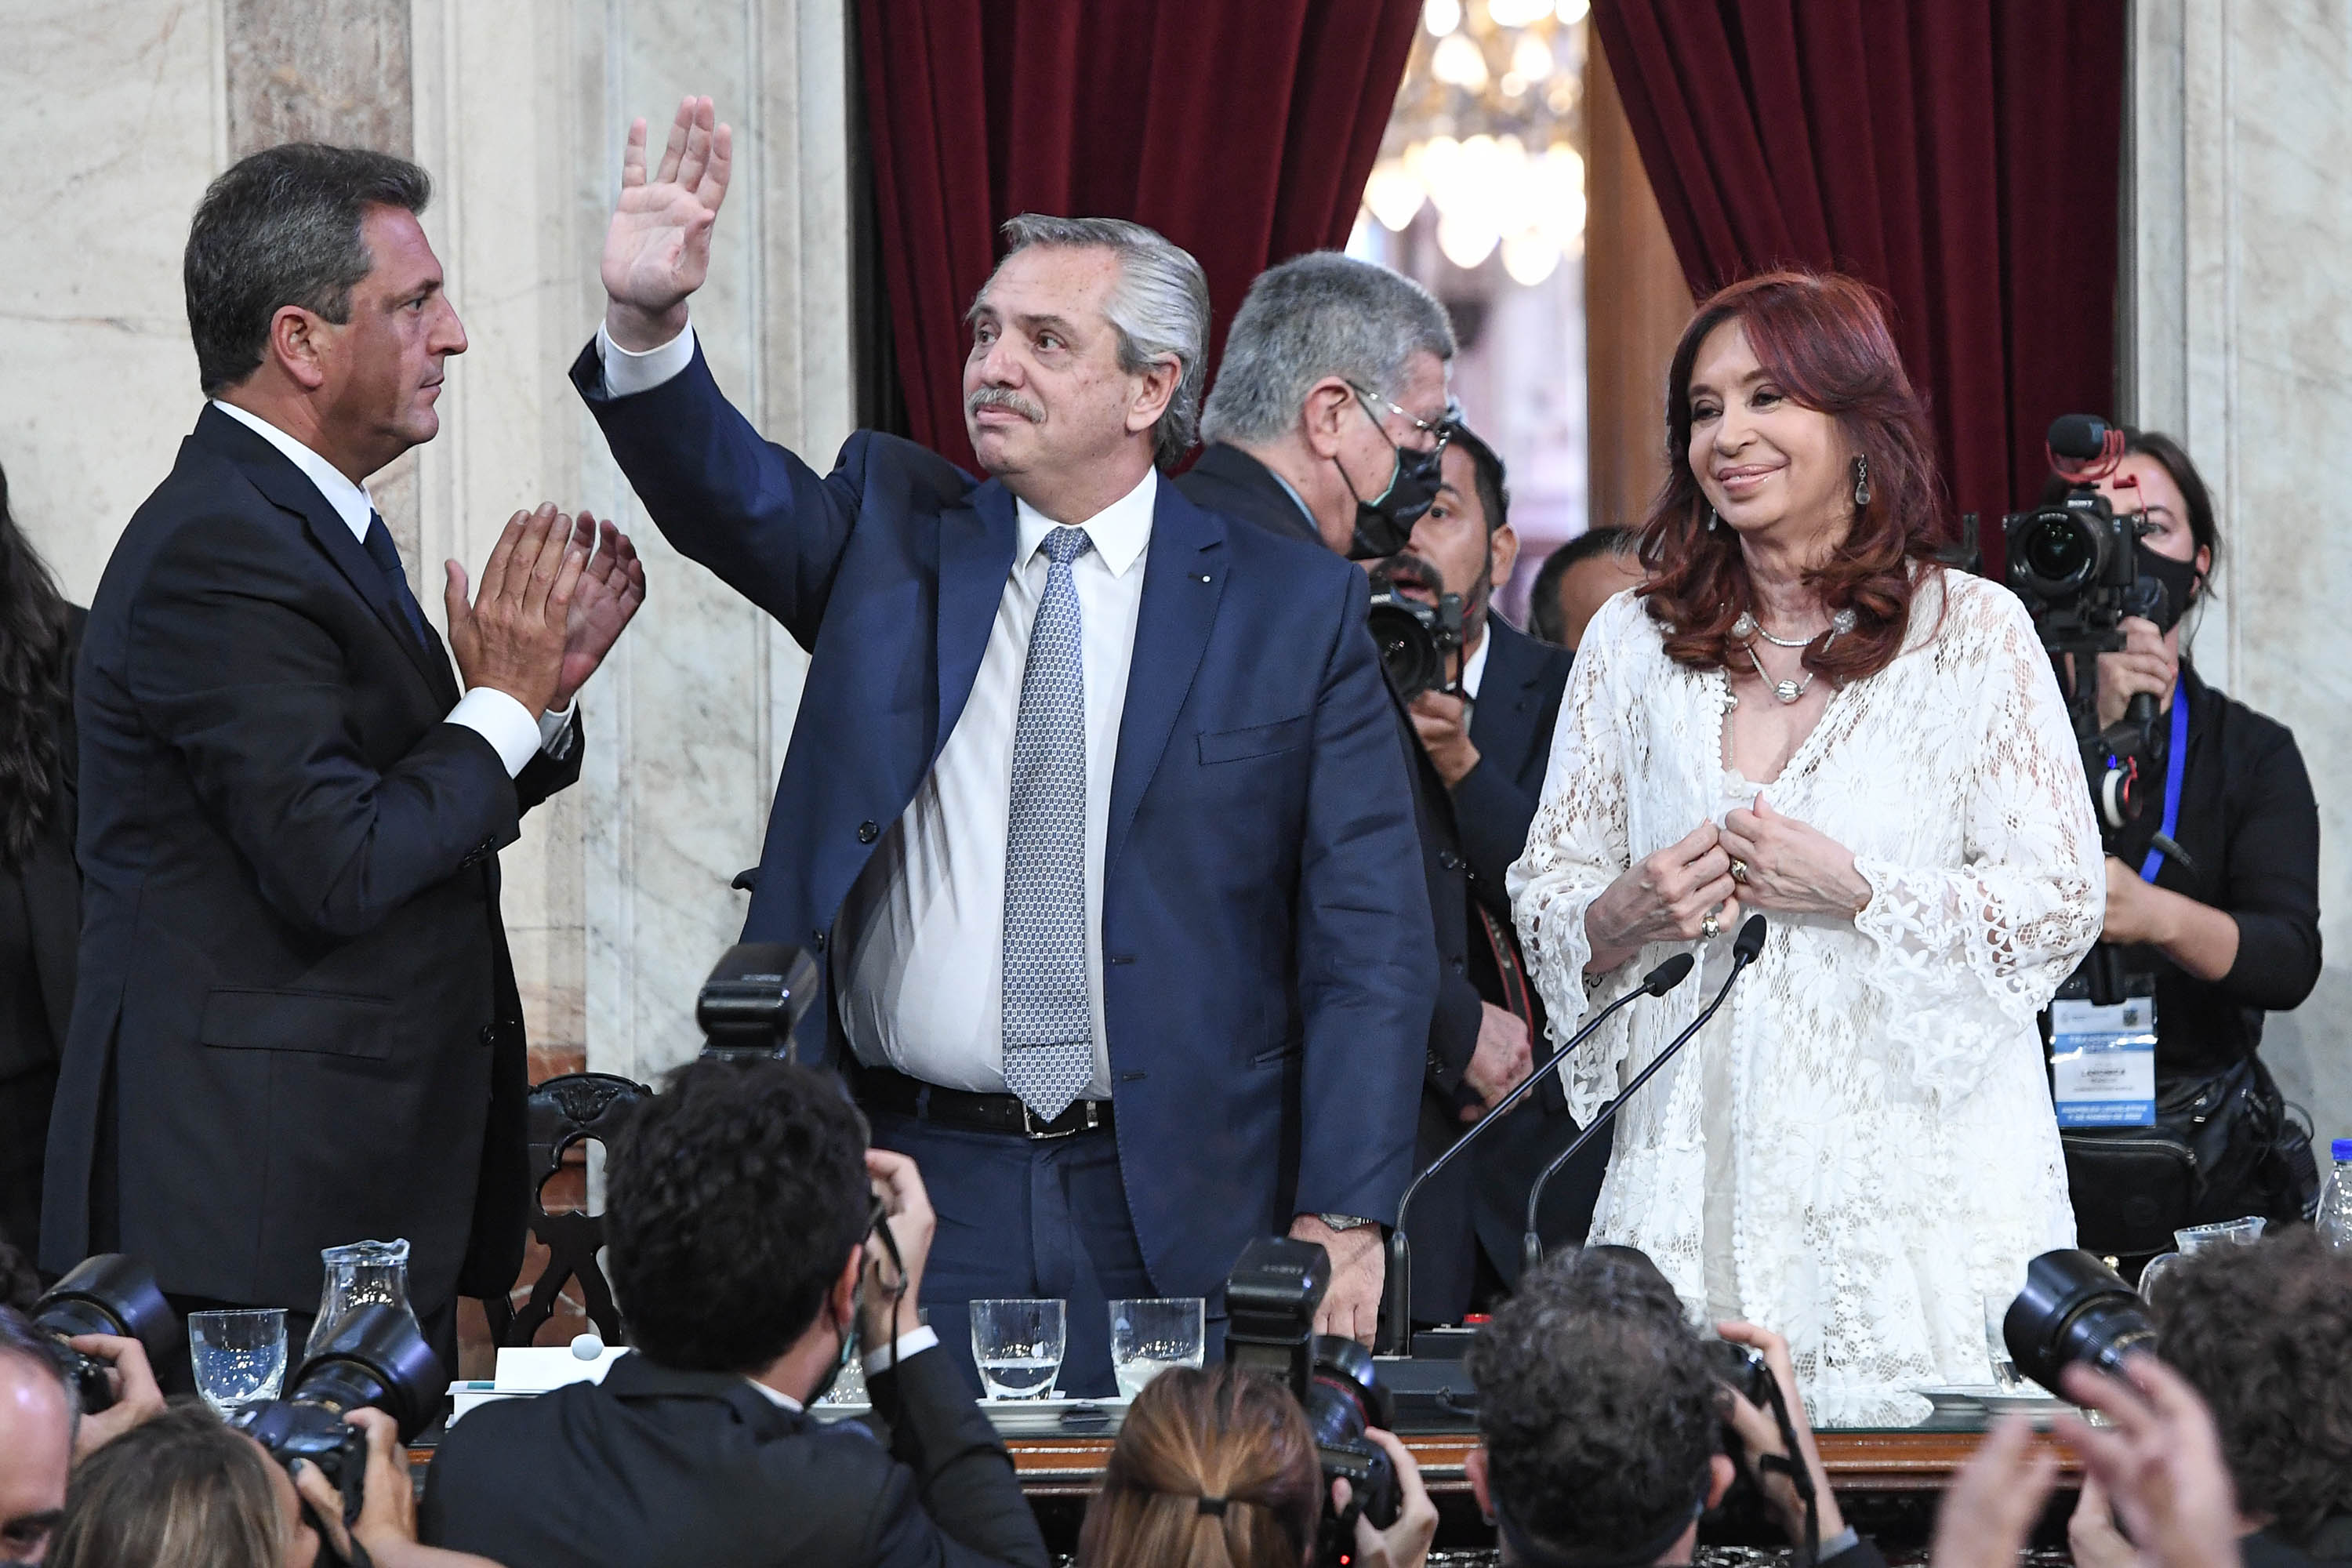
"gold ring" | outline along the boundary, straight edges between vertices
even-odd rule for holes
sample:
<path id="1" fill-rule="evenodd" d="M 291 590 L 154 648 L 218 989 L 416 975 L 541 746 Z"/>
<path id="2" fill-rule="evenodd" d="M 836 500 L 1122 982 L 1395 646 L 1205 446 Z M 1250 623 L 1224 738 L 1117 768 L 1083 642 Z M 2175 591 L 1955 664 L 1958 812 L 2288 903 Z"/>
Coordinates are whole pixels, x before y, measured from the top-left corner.
<path id="1" fill-rule="evenodd" d="M 1719 936 L 1721 930 L 1716 912 L 1710 911 L 1702 919 L 1701 932 L 1704 939 L 1711 941 Z"/>
<path id="2" fill-rule="evenodd" d="M 1729 873 L 1735 882 L 1744 885 L 1749 880 L 1749 870 L 1744 860 L 1734 857 L 1729 863 Z"/>

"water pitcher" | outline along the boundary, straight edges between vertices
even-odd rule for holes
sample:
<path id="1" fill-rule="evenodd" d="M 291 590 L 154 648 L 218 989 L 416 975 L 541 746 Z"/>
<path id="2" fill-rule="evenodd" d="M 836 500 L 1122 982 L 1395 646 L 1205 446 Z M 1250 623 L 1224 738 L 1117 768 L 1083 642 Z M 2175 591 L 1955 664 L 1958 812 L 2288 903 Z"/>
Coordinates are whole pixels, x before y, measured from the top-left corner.
<path id="1" fill-rule="evenodd" d="M 365 1240 L 323 1249 L 324 1282 L 318 1317 L 306 1345 L 304 1361 L 324 1345 L 341 1319 L 363 1304 L 383 1303 L 395 1308 L 415 1323 L 415 1317 L 409 1300 L 407 1276 L 410 1243 L 403 1238 L 388 1241 Z"/>

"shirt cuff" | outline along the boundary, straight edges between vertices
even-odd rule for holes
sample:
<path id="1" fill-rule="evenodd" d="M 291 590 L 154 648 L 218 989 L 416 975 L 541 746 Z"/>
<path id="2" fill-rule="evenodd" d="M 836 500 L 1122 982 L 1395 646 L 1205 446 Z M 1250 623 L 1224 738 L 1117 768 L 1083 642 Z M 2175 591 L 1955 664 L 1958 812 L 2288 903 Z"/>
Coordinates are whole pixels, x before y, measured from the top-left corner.
<path id="1" fill-rule="evenodd" d="M 572 741 L 572 721 L 576 708 L 576 699 L 574 703 L 561 710 L 549 710 L 539 716 L 538 726 L 540 740 L 539 750 L 552 760 L 561 762 L 570 755 Z"/>
<path id="2" fill-rule="evenodd" d="M 866 1352 L 863 1357 L 864 1369 L 869 1377 L 887 1371 L 895 1364 L 919 1352 L 938 1347 L 938 1337 L 930 1326 L 924 1323 L 897 1339 L 891 1346 Z"/>
<path id="3" fill-rule="evenodd" d="M 611 339 L 604 326 L 600 323 L 595 339 L 607 397 L 618 399 L 651 390 L 679 375 L 693 361 L 697 340 L 690 323 L 668 342 L 641 353 L 623 349 Z"/>
<path id="4" fill-rule="evenodd" d="M 493 688 L 478 687 L 468 690 L 448 715 L 446 721 L 474 730 L 496 750 L 509 778 L 518 775 L 542 746 L 541 725 L 515 697 Z"/>

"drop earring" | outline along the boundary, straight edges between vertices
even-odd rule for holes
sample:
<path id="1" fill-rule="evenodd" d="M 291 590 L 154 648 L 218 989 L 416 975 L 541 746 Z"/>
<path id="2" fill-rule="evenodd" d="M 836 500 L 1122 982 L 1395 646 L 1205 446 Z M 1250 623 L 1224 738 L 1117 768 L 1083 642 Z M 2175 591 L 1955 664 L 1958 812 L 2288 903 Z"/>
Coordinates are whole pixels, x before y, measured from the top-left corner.
<path id="1" fill-rule="evenodd" d="M 1718 526 L 1718 516 L 1710 503 L 1707 511 L 1707 521 L 1705 526 L 1707 531 L 1714 531 Z"/>
<path id="2" fill-rule="evenodd" d="M 1854 460 L 1855 478 L 1853 496 L 1853 503 L 1857 510 L 1866 509 L 1871 502 L 1872 495 L 1868 479 L 1868 466 L 1866 455 L 1858 455 Z"/>

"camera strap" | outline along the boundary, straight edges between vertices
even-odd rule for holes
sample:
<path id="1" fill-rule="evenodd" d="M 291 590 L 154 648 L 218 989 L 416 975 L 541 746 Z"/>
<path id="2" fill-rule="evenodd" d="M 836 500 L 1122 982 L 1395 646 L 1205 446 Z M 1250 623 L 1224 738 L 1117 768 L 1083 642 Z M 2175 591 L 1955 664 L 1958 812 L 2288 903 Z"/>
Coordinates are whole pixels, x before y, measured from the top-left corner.
<path id="1" fill-rule="evenodd" d="M 2164 813 L 2160 830 L 2138 873 L 2143 880 L 2153 885 L 2165 858 L 2163 845 L 2177 842 L 2177 830 L 2184 774 L 2189 701 L 2186 685 L 2176 684 L 2171 711 L 2166 773 Z"/>

